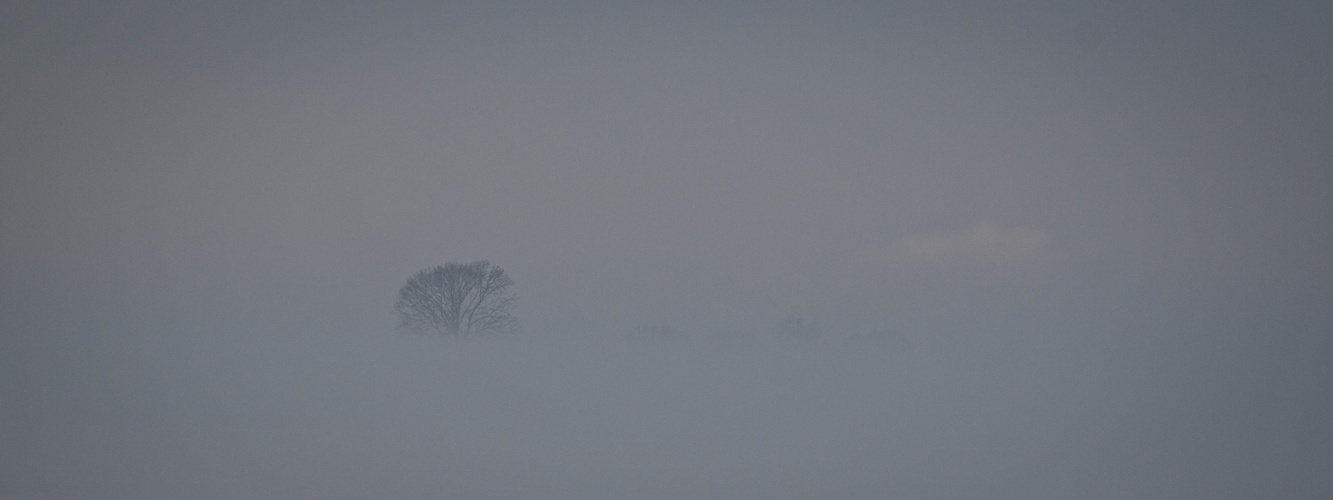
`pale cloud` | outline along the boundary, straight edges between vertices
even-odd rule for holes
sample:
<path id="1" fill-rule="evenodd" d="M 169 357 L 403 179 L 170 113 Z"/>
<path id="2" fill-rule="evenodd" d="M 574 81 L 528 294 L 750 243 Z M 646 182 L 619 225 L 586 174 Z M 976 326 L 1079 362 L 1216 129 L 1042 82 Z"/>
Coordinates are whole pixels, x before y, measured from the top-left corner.
<path id="1" fill-rule="evenodd" d="M 891 244 L 891 253 L 895 259 L 917 264 L 936 265 L 962 264 L 1001 267 L 1025 266 L 1048 260 L 1054 255 L 1055 246 L 1052 237 L 1042 228 L 1030 226 L 1003 226 L 989 222 L 983 222 L 972 229 L 914 234 L 903 236 Z"/>

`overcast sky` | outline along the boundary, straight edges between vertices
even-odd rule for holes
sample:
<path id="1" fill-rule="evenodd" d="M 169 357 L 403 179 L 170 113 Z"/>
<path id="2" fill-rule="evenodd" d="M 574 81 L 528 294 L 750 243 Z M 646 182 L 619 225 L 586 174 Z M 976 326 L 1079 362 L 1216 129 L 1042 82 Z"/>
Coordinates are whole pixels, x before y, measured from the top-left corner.
<path id="1" fill-rule="evenodd" d="M 0 351 L 0 498 L 358 497 L 587 497 L 1221 498 L 1333 496 L 1333 370 L 1333 8 L 1319 2 L 563 2 L 195 3 L 109 2 L 6 2 L 0 6 Z M 394 294 L 412 272 L 448 261 L 496 262 L 516 280 L 523 334 L 511 343 L 459 344 L 393 333 Z M 793 313 L 819 321 L 824 339 L 816 348 L 766 344 L 777 322 Z M 680 333 L 673 346 L 647 348 L 624 339 L 667 324 Z M 445 377 L 463 402 L 420 402 Z M 854 345 L 872 332 L 892 332 L 873 358 Z M 363 491 L 331 486 L 353 470 L 369 470 Z M 414 467 L 372 467 L 414 456 Z M 586 409 L 618 408 L 586 420 Z"/>

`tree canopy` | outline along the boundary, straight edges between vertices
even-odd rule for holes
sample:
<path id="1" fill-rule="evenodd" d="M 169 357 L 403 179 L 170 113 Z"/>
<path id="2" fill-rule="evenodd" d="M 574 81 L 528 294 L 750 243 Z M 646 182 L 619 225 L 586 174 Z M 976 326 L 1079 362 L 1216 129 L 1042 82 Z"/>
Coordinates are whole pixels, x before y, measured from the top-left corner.
<path id="1" fill-rule="evenodd" d="M 399 292 L 395 307 L 401 330 L 457 336 L 472 336 L 516 331 L 518 324 L 512 310 L 518 300 L 513 291 L 514 282 L 503 269 L 485 260 L 463 264 L 450 262 L 444 265 L 422 270 L 411 276 Z"/>

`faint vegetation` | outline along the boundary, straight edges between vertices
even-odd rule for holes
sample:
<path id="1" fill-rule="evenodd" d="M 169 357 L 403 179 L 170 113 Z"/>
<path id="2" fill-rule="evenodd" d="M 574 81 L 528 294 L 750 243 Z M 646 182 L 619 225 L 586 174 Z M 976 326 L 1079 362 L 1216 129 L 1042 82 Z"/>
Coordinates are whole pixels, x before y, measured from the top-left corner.
<path id="1" fill-rule="evenodd" d="M 514 282 L 503 269 L 485 260 L 465 264 L 451 263 L 420 271 L 412 276 L 400 290 L 395 306 L 400 330 L 458 336 L 473 336 L 517 331 L 518 322 L 512 311 L 518 299 L 513 291 Z"/>
<path id="2" fill-rule="evenodd" d="M 822 333 L 822 329 L 817 320 L 807 319 L 802 314 L 792 314 L 783 318 L 776 327 L 775 332 L 779 337 L 790 339 L 803 340 L 811 340 L 820 337 Z"/>

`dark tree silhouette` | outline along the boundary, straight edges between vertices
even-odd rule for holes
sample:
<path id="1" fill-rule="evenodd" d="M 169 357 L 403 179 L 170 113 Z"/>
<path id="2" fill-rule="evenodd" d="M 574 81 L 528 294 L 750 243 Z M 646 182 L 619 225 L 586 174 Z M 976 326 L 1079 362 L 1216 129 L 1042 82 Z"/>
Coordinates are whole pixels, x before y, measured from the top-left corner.
<path id="1" fill-rule="evenodd" d="M 400 290 L 395 306 L 401 330 L 435 333 L 458 336 L 471 336 L 511 332 L 517 330 L 517 320 L 512 311 L 517 299 L 513 292 L 514 282 L 503 269 L 485 260 L 465 264 L 449 263 L 420 271 L 412 276 Z"/>

